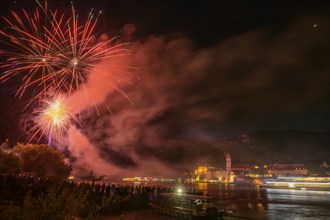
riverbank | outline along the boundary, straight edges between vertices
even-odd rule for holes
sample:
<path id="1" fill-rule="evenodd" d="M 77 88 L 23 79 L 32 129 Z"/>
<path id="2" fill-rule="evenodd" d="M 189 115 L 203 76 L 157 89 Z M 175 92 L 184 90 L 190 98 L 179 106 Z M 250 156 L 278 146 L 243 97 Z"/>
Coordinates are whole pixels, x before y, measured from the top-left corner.
<path id="1" fill-rule="evenodd" d="M 94 183 L 81 182 L 80 183 L 47 179 L 42 179 L 31 176 L 8 175 L 0 174 L 0 210 L 1 216 L 5 219 L 33 219 L 61 219 L 75 217 L 83 219 L 92 219 L 97 216 L 108 215 L 134 210 L 144 209 L 148 207 L 148 202 L 156 197 L 159 192 L 165 192 L 170 189 L 158 187 L 144 186 L 137 186 Z"/>
<path id="2" fill-rule="evenodd" d="M 105 183 L 87 182 L 62 181 L 51 179 L 41 179 L 34 176 L 27 176 L 0 174 L 0 212 L 4 219 L 22 219 L 22 215 L 26 219 L 64 219 L 74 217 L 80 219 L 92 219 L 106 215 L 114 215 L 135 210 L 142 210 L 148 208 L 148 202 L 156 199 L 159 193 L 169 192 L 173 192 L 174 188 L 162 186 L 132 185 L 125 185 Z"/>

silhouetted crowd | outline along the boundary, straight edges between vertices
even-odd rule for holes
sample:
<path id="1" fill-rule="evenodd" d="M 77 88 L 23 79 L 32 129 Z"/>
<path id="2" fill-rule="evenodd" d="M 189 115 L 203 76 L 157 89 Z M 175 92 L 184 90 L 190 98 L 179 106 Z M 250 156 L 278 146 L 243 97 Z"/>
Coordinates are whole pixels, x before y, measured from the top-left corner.
<path id="1" fill-rule="evenodd" d="M 30 191 L 33 197 L 47 192 L 48 189 L 55 186 L 60 193 L 66 189 L 72 191 L 79 191 L 84 192 L 92 196 L 97 196 L 116 197 L 130 199 L 140 198 L 144 198 L 150 201 L 151 200 L 157 199 L 159 193 L 174 192 L 176 189 L 173 187 L 156 186 L 142 185 L 123 185 L 112 183 L 86 182 L 62 181 L 56 181 L 52 179 L 43 178 L 39 178 L 33 175 L 20 175 L 0 174 L 0 193 L 6 191 L 14 194 L 24 196 Z M 198 191 L 194 189 L 186 189 L 188 194 L 202 195 L 202 192 Z"/>

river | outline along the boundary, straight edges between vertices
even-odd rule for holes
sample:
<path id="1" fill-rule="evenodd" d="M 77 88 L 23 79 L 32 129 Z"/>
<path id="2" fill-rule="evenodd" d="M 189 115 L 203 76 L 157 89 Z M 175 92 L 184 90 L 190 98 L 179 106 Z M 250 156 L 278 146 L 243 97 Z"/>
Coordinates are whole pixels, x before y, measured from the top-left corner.
<path id="1" fill-rule="evenodd" d="M 285 219 L 296 220 L 312 220 L 316 219 L 323 220 L 330 220 L 330 189 L 326 191 L 300 190 L 288 189 L 274 189 L 261 188 L 257 186 L 243 186 L 231 184 L 214 184 L 200 183 L 194 185 L 195 188 L 201 190 L 216 199 L 215 205 L 220 208 L 234 209 L 237 211 L 233 216 L 224 218 L 229 220 L 240 219 L 255 219 L 259 220 L 263 219 L 270 220 L 281 220 Z M 115 216 L 107 216 L 101 219 L 104 220 L 173 220 L 173 218 L 159 215 L 150 210 L 139 210 Z"/>

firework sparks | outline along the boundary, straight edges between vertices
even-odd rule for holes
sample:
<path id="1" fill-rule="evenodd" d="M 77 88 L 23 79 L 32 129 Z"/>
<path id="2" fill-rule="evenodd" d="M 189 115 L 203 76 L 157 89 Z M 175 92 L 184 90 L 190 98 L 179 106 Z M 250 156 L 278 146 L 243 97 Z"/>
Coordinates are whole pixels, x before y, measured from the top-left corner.
<path id="1" fill-rule="evenodd" d="M 110 68 L 104 69 L 96 68 L 105 60 L 120 56 L 132 55 L 126 47 L 127 43 L 121 43 L 115 38 L 107 38 L 95 36 L 94 32 L 101 11 L 96 17 L 92 10 L 83 23 L 81 18 L 78 23 L 78 17 L 72 3 L 71 14 L 67 15 L 48 8 L 47 1 L 43 5 L 37 0 L 37 8 L 31 13 L 23 9 L 19 12 L 11 11 L 11 16 L 3 18 L 7 26 L 4 30 L 0 30 L 0 41 L 4 46 L 0 51 L 0 55 L 5 59 L 0 64 L 0 68 L 5 70 L 0 74 L 0 83 L 16 77 L 21 82 L 16 92 L 16 96 L 20 98 L 27 93 L 33 94 L 26 107 L 38 105 L 39 107 L 32 112 L 34 120 L 26 131 L 32 135 L 29 141 L 38 137 L 38 143 L 44 135 L 48 138 L 49 146 L 53 140 L 62 137 L 73 121 L 79 122 L 74 116 L 77 112 L 70 112 L 63 98 L 56 98 L 55 94 L 66 94 L 66 99 L 82 90 L 89 102 L 96 106 L 95 95 L 91 97 L 88 93 L 88 78 L 91 73 L 106 76 L 104 83 L 130 100 L 126 94 L 115 84 L 122 82 L 133 84 L 116 75 L 113 71 L 107 72 Z"/>
<path id="2" fill-rule="evenodd" d="M 37 94 L 33 99 L 42 99 L 49 89 L 56 93 L 66 92 L 69 95 L 75 91 L 82 83 L 86 82 L 89 71 L 104 59 L 129 54 L 128 50 L 124 48 L 125 43 L 116 43 L 115 37 L 104 41 L 97 41 L 93 34 L 98 18 L 91 11 L 85 23 L 79 24 L 75 10 L 72 4 L 72 13 L 69 17 L 56 11 L 49 10 L 46 1 L 44 6 L 37 1 L 38 5 L 33 14 L 31 15 L 23 9 L 21 14 L 11 11 L 12 20 L 4 17 L 4 21 L 9 27 L 0 33 L 5 38 L 0 40 L 9 49 L 0 51 L 1 55 L 7 59 L 0 67 L 6 70 L 0 77 L 0 81 L 4 82 L 15 76 L 21 77 L 22 83 L 16 93 L 20 98 L 28 88 L 33 86 Z"/>
<path id="3" fill-rule="evenodd" d="M 40 109 L 35 110 L 36 117 L 34 121 L 36 125 L 33 128 L 33 130 L 36 130 L 32 136 L 30 140 L 32 140 L 37 134 L 41 132 L 41 136 L 44 135 L 48 137 L 48 145 L 51 145 L 53 138 L 61 138 L 64 133 L 68 129 L 72 122 L 76 122 L 79 123 L 78 119 L 72 114 L 69 108 L 62 97 L 57 97 L 54 101 L 50 100 L 43 100 L 43 102 Z"/>

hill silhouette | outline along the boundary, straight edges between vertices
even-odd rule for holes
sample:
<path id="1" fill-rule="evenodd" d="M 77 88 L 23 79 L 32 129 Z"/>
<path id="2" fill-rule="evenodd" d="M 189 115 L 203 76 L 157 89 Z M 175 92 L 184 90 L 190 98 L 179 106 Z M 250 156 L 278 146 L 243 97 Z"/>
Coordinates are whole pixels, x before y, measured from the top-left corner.
<path id="1" fill-rule="evenodd" d="M 330 131 L 315 132 L 301 131 L 257 131 L 257 132 L 246 134 L 242 134 L 238 137 L 231 140 L 231 146 L 230 150 L 233 162 L 234 163 L 305 163 L 303 164 L 312 163 L 316 163 L 320 164 L 324 161 L 329 161 L 330 157 L 330 140 L 329 135 Z"/>

